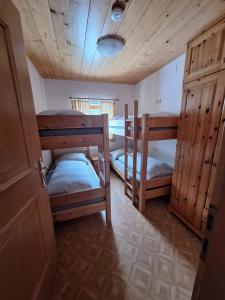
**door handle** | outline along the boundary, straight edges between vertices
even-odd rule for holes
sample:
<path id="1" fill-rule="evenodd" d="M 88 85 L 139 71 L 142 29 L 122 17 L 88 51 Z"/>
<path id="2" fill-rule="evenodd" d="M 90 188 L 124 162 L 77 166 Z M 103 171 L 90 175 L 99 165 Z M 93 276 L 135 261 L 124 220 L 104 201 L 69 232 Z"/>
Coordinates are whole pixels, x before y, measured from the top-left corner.
<path id="1" fill-rule="evenodd" d="M 39 169 L 41 176 L 42 184 L 43 188 L 45 188 L 47 184 L 46 183 L 46 170 L 48 169 L 44 164 L 42 158 L 39 158 L 38 162 L 39 168 Z"/>

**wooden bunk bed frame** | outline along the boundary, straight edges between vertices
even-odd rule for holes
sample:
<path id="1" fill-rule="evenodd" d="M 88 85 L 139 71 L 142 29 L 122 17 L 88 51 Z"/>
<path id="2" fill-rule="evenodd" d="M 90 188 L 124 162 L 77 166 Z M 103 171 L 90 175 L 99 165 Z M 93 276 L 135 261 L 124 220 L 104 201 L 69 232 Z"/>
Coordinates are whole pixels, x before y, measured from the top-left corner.
<path id="1" fill-rule="evenodd" d="M 139 199 L 139 209 L 142 213 L 145 209 L 146 200 L 170 194 L 171 193 L 172 175 L 162 176 L 146 180 L 148 151 L 148 142 L 159 140 L 163 140 L 176 139 L 177 137 L 178 121 L 179 117 L 174 115 L 168 116 L 152 116 L 148 114 L 143 114 L 142 117 L 138 117 L 138 101 L 134 101 L 134 115 L 133 119 L 128 118 L 128 104 L 125 105 L 125 132 L 124 136 L 125 140 L 125 169 L 124 176 L 116 167 L 111 165 L 116 172 L 124 179 L 124 190 L 126 195 L 130 196 L 128 192 L 128 187 L 132 192 L 131 196 L 133 204 L 135 203 L 137 198 Z M 133 149 L 133 173 L 132 179 L 128 179 L 128 141 L 132 139 Z M 137 147 L 137 146 L 138 140 L 141 140 L 141 171 L 139 184 L 137 183 L 136 178 Z"/>
<path id="2" fill-rule="evenodd" d="M 99 168 L 100 187 L 86 190 L 50 196 L 50 200 L 53 213 L 53 219 L 56 221 L 63 221 L 86 215 L 91 214 L 106 210 L 106 222 L 108 225 L 111 221 L 110 185 L 110 171 L 109 148 L 108 119 L 108 114 L 103 114 L 101 115 L 37 115 L 37 120 L 41 146 L 42 150 L 49 150 L 81 147 L 98 146 Z M 84 205 L 67 209 L 63 209 L 63 206 L 80 203 L 84 202 Z M 103 201 L 97 203 L 85 204 L 85 201 L 97 199 L 102 197 Z"/>

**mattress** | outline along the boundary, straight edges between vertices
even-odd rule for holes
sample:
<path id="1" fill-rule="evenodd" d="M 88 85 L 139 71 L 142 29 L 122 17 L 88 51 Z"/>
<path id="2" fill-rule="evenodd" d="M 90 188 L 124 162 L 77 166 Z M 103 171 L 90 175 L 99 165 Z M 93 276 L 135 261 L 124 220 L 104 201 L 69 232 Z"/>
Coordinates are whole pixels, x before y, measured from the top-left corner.
<path id="1" fill-rule="evenodd" d="M 172 167 L 160 160 L 152 157 L 148 156 L 147 161 L 147 171 L 146 178 L 149 179 L 162 176 L 167 176 L 172 175 L 173 169 Z M 117 160 L 116 158 L 115 160 L 111 161 L 113 165 L 115 165 L 124 175 L 125 163 L 125 155 L 120 155 Z M 137 180 L 140 181 L 141 163 L 141 153 L 137 152 L 136 176 Z M 131 153 L 129 154 L 128 155 L 128 178 L 132 177 L 133 163 L 133 154 Z"/>
<path id="2" fill-rule="evenodd" d="M 60 110 L 48 110 L 40 112 L 38 115 L 85 115 L 85 114 L 79 111 L 76 111 L 72 109 L 62 109 Z"/>
<path id="3" fill-rule="evenodd" d="M 85 161 L 67 160 L 61 160 L 56 162 L 53 168 L 49 172 L 51 175 L 48 182 L 47 189 L 50 196 L 67 193 L 83 191 L 89 189 L 96 188 L 100 187 L 99 179 L 90 161 L 84 162 Z"/>
<path id="4" fill-rule="evenodd" d="M 125 168 L 125 167 L 124 163 L 123 163 L 117 159 L 113 161 L 111 161 L 111 164 L 117 168 L 122 174 L 124 174 Z M 128 170 L 128 178 L 131 178 L 132 177 L 132 173 Z M 140 180 L 140 175 L 138 174 L 136 174 L 137 180 Z"/>

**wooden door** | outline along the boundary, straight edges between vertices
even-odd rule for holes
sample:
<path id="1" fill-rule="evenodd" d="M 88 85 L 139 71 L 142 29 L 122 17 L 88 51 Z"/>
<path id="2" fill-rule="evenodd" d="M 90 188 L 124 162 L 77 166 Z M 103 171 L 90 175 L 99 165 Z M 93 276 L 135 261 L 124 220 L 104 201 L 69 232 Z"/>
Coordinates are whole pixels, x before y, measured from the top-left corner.
<path id="1" fill-rule="evenodd" d="M 205 32 L 188 43 L 186 59 L 185 71 L 184 78 L 184 82 L 188 82 L 207 75 L 214 73 L 223 69 L 225 69 L 225 19 L 224 19 L 218 23 Z"/>
<path id="2" fill-rule="evenodd" d="M 225 300 L 225 294 L 225 241 L 224 237 L 225 227 L 225 169 L 225 120 L 223 116 L 220 128 L 219 137 L 219 142 L 216 148 L 216 160 L 219 167 L 217 167 L 213 175 L 212 186 L 211 202 L 209 206 L 209 213 L 206 227 L 205 238 L 204 238 L 199 267 L 195 283 L 192 299 L 195 300 L 209 300 L 213 299 L 218 300 Z"/>
<path id="3" fill-rule="evenodd" d="M 221 155 L 225 158 L 224 152 L 225 126 L 225 100 L 223 103 L 223 109 L 222 114 L 219 131 L 217 141 L 216 147 L 214 155 L 211 173 L 210 178 L 209 187 L 208 187 L 206 203 L 203 214 L 203 230 L 206 226 L 206 223 L 209 210 L 210 206 L 213 207 L 217 207 L 218 205 L 217 201 L 221 199 L 215 197 L 215 187 L 220 180 L 221 174 L 221 162 L 222 160 Z M 225 163 L 224 160 L 223 163 Z"/>
<path id="4" fill-rule="evenodd" d="M 201 235 L 203 214 L 207 196 L 213 160 L 217 139 L 225 93 L 225 71 L 221 71 L 184 85 L 182 108 L 179 126 L 176 159 L 172 187 L 171 209 L 197 233 Z"/>
<path id="5" fill-rule="evenodd" d="M 38 162 L 41 154 L 36 121 L 27 67 L 19 14 L 10 1 L 0 0 L 0 99 L 0 217 L 0 300 L 15 300 L 46 299 L 48 289 L 55 265 L 55 240 L 48 196 L 46 190 L 42 185 Z"/>

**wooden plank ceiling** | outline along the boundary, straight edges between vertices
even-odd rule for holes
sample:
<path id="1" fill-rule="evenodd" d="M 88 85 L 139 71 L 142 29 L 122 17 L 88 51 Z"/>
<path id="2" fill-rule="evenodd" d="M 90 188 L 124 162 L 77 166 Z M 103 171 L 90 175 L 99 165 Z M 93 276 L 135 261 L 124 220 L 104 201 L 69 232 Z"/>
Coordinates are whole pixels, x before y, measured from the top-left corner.
<path id="1" fill-rule="evenodd" d="M 185 46 L 188 41 L 205 26 L 225 12 L 225 1 L 219 0 L 131 0 L 126 4 L 125 19 L 119 23 L 112 22 L 110 16 L 112 5 L 116 0 L 12 0 L 21 13 L 24 36 L 28 56 L 40 73 L 42 77 L 47 78 L 127 83 L 135 84 L 185 51 Z M 105 58 L 96 51 L 96 42 L 98 37 L 105 34 L 118 34 L 126 40 L 125 48 L 120 54 L 112 58 Z"/>

